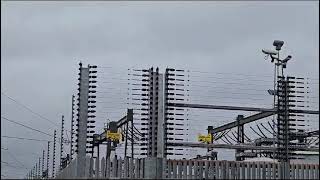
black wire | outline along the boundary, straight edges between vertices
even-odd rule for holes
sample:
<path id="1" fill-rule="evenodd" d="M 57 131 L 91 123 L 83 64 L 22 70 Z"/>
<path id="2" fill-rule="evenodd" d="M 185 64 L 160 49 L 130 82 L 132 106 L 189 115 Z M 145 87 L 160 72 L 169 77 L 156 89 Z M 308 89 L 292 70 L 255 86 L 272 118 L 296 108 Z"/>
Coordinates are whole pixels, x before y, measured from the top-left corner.
<path id="1" fill-rule="evenodd" d="M 253 131 L 260 137 L 263 138 L 263 136 L 262 136 L 258 133 L 250 126 L 250 127 L 252 130 Z"/>
<path id="2" fill-rule="evenodd" d="M 18 164 L 22 165 L 20 166 L 27 167 L 22 163 L 12 154 L 9 150 L 7 151 L 10 156 L 17 162 L 18 162 Z"/>
<path id="3" fill-rule="evenodd" d="M 248 76 L 261 77 L 274 77 L 271 75 L 266 75 L 268 74 L 263 75 L 263 74 L 258 75 L 256 74 L 257 75 L 251 74 L 235 73 L 218 72 L 208 72 L 204 71 L 186 70 L 186 72 L 190 73 L 188 74 L 193 73 L 198 73 L 213 74 L 226 74 L 238 76 L 246 76 L 250 77 Z"/>
<path id="4" fill-rule="evenodd" d="M 265 138 L 267 138 L 267 136 L 263 133 L 258 124 L 256 124 L 256 125 L 258 129 Z"/>
<path id="5" fill-rule="evenodd" d="M 191 78 L 192 80 L 195 76 L 195 78 L 207 79 L 205 78 L 210 79 L 224 79 L 222 80 L 228 79 L 238 81 L 244 80 L 249 82 L 252 81 L 267 82 L 273 82 L 273 81 L 261 79 L 255 79 L 251 78 L 253 79 L 245 78 L 233 78 L 227 77 L 229 78 L 224 77 L 210 76 L 197 76 L 191 75 L 190 74 L 189 79 Z"/>
<path id="6" fill-rule="evenodd" d="M 0 162 L 5 164 L 5 166 L 12 167 L 18 169 L 22 168 L 27 169 L 29 169 L 25 167 L 15 166 L 8 163 L 4 163 L 3 161 Z"/>
<path id="7" fill-rule="evenodd" d="M 34 131 L 36 131 L 49 136 L 53 137 L 53 135 L 51 135 L 42 131 L 41 131 L 37 129 L 35 129 L 20 123 L 12 120 L 10 120 L 5 117 L 1 116 L 1 118 L 13 123 L 17 124 L 26 128 L 30 129 Z"/>
<path id="8" fill-rule="evenodd" d="M 32 113 L 45 120 L 58 127 L 60 127 L 59 125 L 53 122 L 47 118 L 44 117 L 38 113 L 34 112 L 33 110 L 26 106 L 14 99 L 10 97 L 2 92 L 0 93 L 3 94 L 5 96 L 9 99 L 13 101 L 26 109 Z"/>
<path id="9" fill-rule="evenodd" d="M 0 136 L 4 138 L 15 139 L 27 140 L 38 141 L 42 141 L 49 142 L 47 141 L 51 142 L 53 141 L 47 140 L 38 139 L 28 138 L 19 137 L 7 136 Z"/>
<path id="10" fill-rule="evenodd" d="M 273 133 L 261 123 L 260 123 L 262 127 L 268 131 L 269 133 L 273 135 Z"/>

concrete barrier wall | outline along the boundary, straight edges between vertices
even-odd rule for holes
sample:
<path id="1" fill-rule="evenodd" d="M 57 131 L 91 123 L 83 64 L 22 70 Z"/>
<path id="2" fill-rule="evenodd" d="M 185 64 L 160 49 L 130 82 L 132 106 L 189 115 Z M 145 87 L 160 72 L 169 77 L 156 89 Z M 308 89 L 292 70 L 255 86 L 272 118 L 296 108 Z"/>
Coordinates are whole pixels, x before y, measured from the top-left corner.
<path id="1" fill-rule="evenodd" d="M 210 179 L 319 179 L 319 164 L 284 164 L 268 162 L 257 162 L 223 161 L 201 160 L 167 160 L 166 166 L 164 169 L 166 173 L 164 178 L 173 179 L 203 179 L 201 178 Z"/>
<path id="2" fill-rule="evenodd" d="M 319 164 L 283 164 L 271 162 L 257 162 L 223 161 L 201 160 L 167 160 L 159 158 L 150 158 L 136 159 L 128 158 L 122 159 L 120 158 L 111 160 L 103 158 L 99 161 L 93 158 L 86 157 L 86 164 L 85 177 L 79 177 L 79 173 L 77 173 L 77 159 L 75 159 L 64 169 L 57 174 L 56 179 L 77 179 L 81 178 L 108 179 L 115 179 L 119 178 L 128 179 L 136 179 L 140 178 L 151 179 L 233 179 L 319 179 Z"/>

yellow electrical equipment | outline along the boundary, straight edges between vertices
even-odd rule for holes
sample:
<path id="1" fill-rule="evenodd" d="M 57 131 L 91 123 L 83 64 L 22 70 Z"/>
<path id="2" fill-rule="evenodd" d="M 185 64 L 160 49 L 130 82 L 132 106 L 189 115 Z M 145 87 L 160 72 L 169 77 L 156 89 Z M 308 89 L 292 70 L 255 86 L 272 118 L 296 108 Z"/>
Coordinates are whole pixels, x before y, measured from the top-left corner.
<path id="1" fill-rule="evenodd" d="M 111 140 L 114 141 L 120 141 L 122 138 L 122 136 L 120 132 L 115 132 L 107 131 L 106 136 L 106 138 Z"/>
<path id="2" fill-rule="evenodd" d="M 198 134 L 198 141 L 201 142 L 207 143 L 211 143 L 211 142 L 213 138 L 211 134 L 206 135 Z"/>

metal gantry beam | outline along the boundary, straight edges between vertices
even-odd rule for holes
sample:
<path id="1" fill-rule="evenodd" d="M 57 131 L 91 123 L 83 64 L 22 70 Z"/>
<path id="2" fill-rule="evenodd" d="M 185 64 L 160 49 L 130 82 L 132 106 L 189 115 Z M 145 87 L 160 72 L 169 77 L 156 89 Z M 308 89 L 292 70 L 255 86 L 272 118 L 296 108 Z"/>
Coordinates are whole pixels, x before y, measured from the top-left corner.
<path id="1" fill-rule="evenodd" d="M 203 143 L 185 142 L 168 142 L 168 146 L 180 146 L 184 147 L 201 148 L 215 148 L 228 149 L 232 149 L 251 150 L 272 150 L 277 149 L 277 147 L 267 146 L 256 146 L 251 143 L 247 144 L 235 144 L 237 145 L 231 144 L 207 144 Z M 312 151 L 319 152 L 319 148 L 301 147 L 301 149 L 307 150 L 308 151 Z"/>
<path id="2" fill-rule="evenodd" d="M 195 108 L 206 109 L 213 109 L 230 110 L 249 111 L 268 112 L 277 112 L 277 109 L 273 108 L 262 108 L 250 107 L 234 106 L 230 106 L 212 105 L 195 104 L 177 103 L 168 103 L 168 106 L 175 107 Z M 310 114 L 319 114 L 319 111 L 311 110 L 306 110 L 292 109 L 288 111 L 293 113 Z"/>
<path id="3" fill-rule="evenodd" d="M 255 114 L 251 116 L 245 117 L 239 121 L 237 120 L 219 127 L 211 129 L 209 133 L 213 134 L 224 131 L 228 129 L 231 129 L 240 125 L 240 126 L 257 120 L 270 116 L 276 113 L 274 112 L 260 112 L 262 113 Z"/>
<path id="4" fill-rule="evenodd" d="M 248 111 L 268 112 L 276 112 L 276 109 L 264 108 L 246 107 L 234 106 L 230 106 L 212 105 L 195 104 L 177 103 L 168 103 L 168 106 L 179 107 L 192 108 L 209 109 L 214 109 L 231 110 Z"/>

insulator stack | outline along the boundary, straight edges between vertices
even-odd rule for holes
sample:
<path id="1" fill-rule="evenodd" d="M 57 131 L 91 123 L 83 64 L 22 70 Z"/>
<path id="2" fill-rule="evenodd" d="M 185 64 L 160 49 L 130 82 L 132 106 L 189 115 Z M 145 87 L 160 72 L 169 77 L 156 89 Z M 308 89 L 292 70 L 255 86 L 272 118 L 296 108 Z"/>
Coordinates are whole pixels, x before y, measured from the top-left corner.
<path id="1" fill-rule="evenodd" d="M 169 142 L 184 141 L 184 135 L 185 129 L 184 125 L 188 119 L 188 109 L 179 108 L 166 106 L 165 112 L 165 147 L 166 155 L 183 155 L 183 149 L 175 148 L 167 148 L 166 144 Z M 187 99 L 188 95 L 187 82 L 188 80 L 184 70 L 180 70 L 171 68 L 166 68 L 165 75 L 165 98 L 164 100 L 166 105 L 169 103 L 185 103 L 189 100 Z"/>
<path id="2" fill-rule="evenodd" d="M 93 144 L 92 146 L 93 140 L 93 135 L 95 132 L 95 115 L 96 109 L 95 111 L 96 105 L 95 106 L 96 100 L 96 91 L 97 85 L 96 87 L 97 80 L 96 82 L 97 74 L 97 70 L 96 72 L 97 66 L 89 66 L 91 65 L 88 66 L 89 70 L 89 85 L 88 105 L 88 109 L 87 132 L 87 143 L 86 148 L 89 149 L 85 151 L 88 153 L 93 153 Z"/>
<path id="3" fill-rule="evenodd" d="M 64 130 L 64 117 L 62 114 L 61 127 L 61 131 L 60 146 L 60 164 L 59 169 L 62 170 L 63 168 L 62 161 L 63 163 L 63 156 L 62 158 L 63 152 L 63 147 L 64 135 L 63 137 L 64 133 L 63 134 Z"/>
<path id="4" fill-rule="evenodd" d="M 74 97 L 76 96 L 72 95 L 72 102 L 71 117 L 71 137 L 70 142 L 71 140 L 70 145 L 70 158 L 69 162 L 70 164 L 73 159 L 73 155 L 75 150 L 74 147 L 75 149 L 74 142 L 74 124 L 75 126 L 74 117 L 74 110 L 75 102 Z"/>
<path id="5" fill-rule="evenodd" d="M 280 161 L 287 162 L 291 159 L 295 159 L 296 157 L 294 151 L 304 150 L 306 148 L 306 144 L 304 141 L 304 137 L 306 137 L 306 133 L 303 128 L 304 124 L 304 115 L 295 113 L 296 108 L 305 107 L 297 104 L 304 102 L 304 98 L 305 88 L 301 79 L 304 78 L 286 77 L 286 78 L 279 76 L 277 93 L 278 97 L 278 104 L 277 106 L 279 111 L 277 120 L 278 140 L 278 158 Z"/>
<path id="6" fill-rule="evenodd" d="M 139 145 L 135 148 L 139 151 L 135 151 L 139 153 L 140 157 L 144 157 L 148 155 L 147 150 L 149 136 L 148 131 L 149 133 L 149 118 L 150 88 L 151 72 L 153 72 L 153 68 L 148 69 L 132 69 L 132 73 L 128 74 L 133 78 L 128 79 L 132 82 L 128 84 L 132 87 L 130 89 L 128 101 L 129 99 L 130 105 L 134 111 L 133 115 L 135 127 L 137 125 L 137 129 L 141 132 L 141 136 L 139 140 L 134 142 Z"/>
<path id="7" fill-rule="evenodd" d="M 47 150 L 47 155 L 46 170 L 45 177 L 48 178 L 49 178 L 49 162 L 50 148 L 50 141 L 48 141 Z"/>
<path id="8" fill-rule="evenodd" d="M 45 154 L 45 150 L 43 150 L 42 159 L 41 173 L 41 176 L 43 179 L 44 175 L 44 162 Z"/>
<path id="9" fill-rule="evenodd" d="M 55 159 L 56 145 L 56 130 L 54 130 L 54 134 L 53 149 L 53 159 L 52 172 L 52 176 L 54 179 L 55 175 Z"/>
<path id="10" fill-rule="evenodd" d="M 40 170 L 41 164 L 40 166 L 41 162 L 41 158 L 39 156 L 38 165 L 38 178 L 41 179 L 41 175 Z"/>

